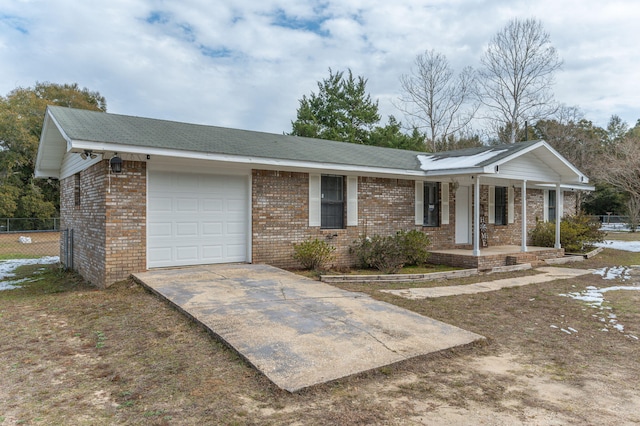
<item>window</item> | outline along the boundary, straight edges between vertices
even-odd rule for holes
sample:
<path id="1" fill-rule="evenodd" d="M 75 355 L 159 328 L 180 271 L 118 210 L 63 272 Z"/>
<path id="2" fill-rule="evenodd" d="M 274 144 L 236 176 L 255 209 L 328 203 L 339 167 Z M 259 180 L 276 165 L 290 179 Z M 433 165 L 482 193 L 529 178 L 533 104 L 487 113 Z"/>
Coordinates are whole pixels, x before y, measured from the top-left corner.
<path id="1" fill-rule="evenodd" d="M 80 173 L 76 173 L 74 176 L 74 202 L 75 206 L 80 206 L 81 204 L 80 180 Z"/>
<path id="2" fill-rule="evenodd" d="M 495 225 L 507 225 L 507 187 L 495 187 L 495 204 L 494 202 L 495 210 Z"/>
<path id="3" fill-rule="evenodd" d="M 321 228 L 332 229 L 340 229 L 344 228 L 344 180 L 342 176 L 324 175 L 321 178 Z"/>
<path id="4" fill-rule="evenodd" d="M 423 225 L 430 227 L 439 227 L 439 207 L 440 203 L 439 194 L 439 183 L 435 182 L 424 182 L 424 218 Z"/>
<path id="5" fill-rule="evenodd" d="M 555 222 L 556 218 L 556 191 L 554 190 L 549 190 L 548 193 L 548 221 L 553 222 Z"/>

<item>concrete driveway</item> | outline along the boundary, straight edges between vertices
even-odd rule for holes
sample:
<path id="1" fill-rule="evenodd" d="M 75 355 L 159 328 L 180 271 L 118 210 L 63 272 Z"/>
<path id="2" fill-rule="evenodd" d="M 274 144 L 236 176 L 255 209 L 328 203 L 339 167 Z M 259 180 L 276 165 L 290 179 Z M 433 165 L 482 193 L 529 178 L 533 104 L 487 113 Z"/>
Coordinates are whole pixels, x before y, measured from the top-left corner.
<path id="1" fill-rule="evenodd" d="M 484 337 L 383 302 L 377 301 L 364 294 L 346 291 L 266 265 L 226 264 L 173 269 L 155 270 L 134 274 L 136 280 L 170 302 L 203 325 L 229 345 L 280 388 L 293 392 L 314 385 L 423 355 L 471 343 Z"/>

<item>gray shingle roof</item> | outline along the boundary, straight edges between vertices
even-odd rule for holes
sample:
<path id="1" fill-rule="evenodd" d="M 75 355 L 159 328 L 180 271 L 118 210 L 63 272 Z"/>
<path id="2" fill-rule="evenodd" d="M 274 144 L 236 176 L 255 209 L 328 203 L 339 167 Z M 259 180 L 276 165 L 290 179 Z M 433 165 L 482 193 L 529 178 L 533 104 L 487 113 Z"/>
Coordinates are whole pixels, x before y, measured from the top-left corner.
<path id="1" fill-rule="evenodd" d="M 417 156 L 425 153 L 419 152 L 276 134 L 178 122 L 76 109 L 50 105 L 49 110 L 68 138 L 78 141 L 115 144 L 126 146 L 167 149 L 203 153 L 334 164 L 417 171 L 422 171 Z M 499 154 L 476 165 L 481 167 L 525 149 L 536 141 L 524 143 L 474 148 L 430 154 L 435 158 L 467 157 L 491 150 L 504 151 Z"/>
<path id="2" fill-rule="evenodd" d="M 420 170 L 416 152 L 300 137 L 184 123 L 52 106 L 48 109 L 69 139 L 80 141 L 109 143 L 139 147 L 171 149 L 195 152 L 275 159 L 397 169 L 404 170 Z"/>
<path id="3" fill-rule="evenodd" d="M 533 140 L 535 141 L 520 142 L 512 144 L 506 144 L 491 146 L 476 147 L 457 150 L 433 153 L 428 153 L 434 160 L 461 157 L 471 157 L 489 151 L 495 151 L 497 154 L 485 160 L 475 164 L 476 167 L 483 167 L 499 161 L 540 142 L 540 140 Z"/>

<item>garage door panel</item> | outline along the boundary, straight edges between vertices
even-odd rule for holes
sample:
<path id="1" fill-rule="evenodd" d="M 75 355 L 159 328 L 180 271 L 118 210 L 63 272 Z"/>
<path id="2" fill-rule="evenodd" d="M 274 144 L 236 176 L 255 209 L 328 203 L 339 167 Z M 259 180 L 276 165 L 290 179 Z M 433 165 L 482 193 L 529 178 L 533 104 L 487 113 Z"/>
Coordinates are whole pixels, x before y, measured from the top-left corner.
<path id="1" fill-rule="evenodd" d="M 159 197 L 157 198 L 149 199 L 149 205 L 148 207 L 150 211 L 159 212 L 171 212 L 173 209 L 173 199 L 169 197 Z"/>
<path id="2" fill-rule="evenodd" d="M 215 261 L 223 258 L 223 245 L 204 245 L 203 248 L 203 257 L 208 260 Z"/>
<path id="3" fill-rule="evenodd" d="M 158 267 L 246 261 L 248 252 L 249 193 L 246 176 L 229 176 L 149 171 L 148 233 L 148 264 L 149 268 Z"/>
<path id="4" fill-rule="evenodd" d="M 227 255 L 230 257 L 234 257 L 239 258 L 243 256 L 244 256 L 244 245 L 240 244 L 235 245 L 231 244 L 227 244 Z"/>
<path id="5" fill-rule="evenodd" d="M 176 259 L 184 261 L 197 261 L 199 258 L 199 253 L 198 246 L 194 245 L 189 246 L 182 246 L 176 247 Z"/>
<path id="6" fill-rule="evenodd" d="M 195 196 L 192 198 L 177 198 L 176 211 L 181 212 L 190 212 L 197 213 L 198 211 L 199 199 Z"/>
<path id="7" fill-rule="evenodd" d="M 158 262 L 168 262 L 172 260 L 172 247 L 164 247 L 160 248 L 148 249 L 149 257 L 154 259 Z"/>
<path id="8" fill-rule="evenodd" d="M 237 212 L 243 211 L 245 208 L 245 201 L 240 199 L 229 199 L 228 202 L 228 211 Z"/>
<path id="9" fill-rule="evenodd" d="M 205 198 L 201 200 L 203 212 L 220 212 L 224 211 L 224 200 L 221 198 Z"/>
<path id="10" fill-rule="evenodd" d="M 198 223 L 196 222 L 187 223 L 183 222 L 178 222 L 176 228 L 176 237 L 198 237 Z"/>
<path id="11" fill-rule="evenodd" d="M 149 237 L 172 237 L 172 222 L 161 222 L 159 223 L 155 223 L 149 224 L 148 231 Z"/>
<path id="12" fill-rule="evenodd" d="M 237 222 L 228 222 L 226 228 L 227 234 L 232 235 L 244 235 L 245 229 L 245 227 L 243 223 Z"/>
<path id="13" fill-rule="evenodd" d="M 179 191 L 186 191 L 190 192 L 199 187 L 199 175 L 195 174 L 174 174 L 175 178 L 172 182 L 172 189 Z"/>
<path id="14" fill-rule="evenodd" d="M 203 230 L 202 234 L 205 236 L 209 237 L 222 236 L 223 234 L 223 223 L 221 222 L 205 222 L 207 223 L 203 223 Z"/>

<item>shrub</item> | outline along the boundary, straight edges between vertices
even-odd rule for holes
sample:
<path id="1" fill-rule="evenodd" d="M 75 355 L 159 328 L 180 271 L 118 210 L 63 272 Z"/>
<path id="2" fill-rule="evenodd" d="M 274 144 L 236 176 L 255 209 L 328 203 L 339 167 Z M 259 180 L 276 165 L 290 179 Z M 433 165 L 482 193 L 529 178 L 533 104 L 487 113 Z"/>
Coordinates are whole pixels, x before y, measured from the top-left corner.
<path id="1" fill-rule="evenodd" d="M 603 242 L 604 238 L 606 234 L 600 230 L 600 224 L 584 215 L 575 215 L 562 218 L 560 225 L 560 242 L 567 252 L 581 252 L 594 247 L 595 243 Z M 532 244 L 536 246 L 545 247 L 553 247 L 555 244 L 555 223 L 549 222 L 546 223 L 538 222 L 530 234 Z"/>
<path id="2" fill-rule="evenodd" d="M 325 267 L 325 265 L 334 259 L 334 255 L 335 247 L 331 246 L 325 241 L 317 239 L 312 239 L 310 238 L 299 244 L 294 244 L 294 259 L 302 264 L 302 266 L 306 269 L 317 271 Z"/>
<path id="3" fill-rule="evenodd" d="M 428 235 L 417 230 L 412 230 L 407 232 L 401 231 L 397 232 L 397 236 L 402 239 L 402 244 L 406 259 L 406 265 L 416 265 L 421 266 L 427 263 L 430 254 L 427 247 L 432 243 Z"/>
<path id="4" fill-rule="evenodd" d="M 368 266 L 377 269 L 386 274 L 390 274 L 397 273 L 403 267 L 406 260 L 405 252 L 400 239 L 395 236 L 379 236 L 377 235 L 372 237 L 368 251 L 368 256 L 367 260 Z"/>
<path id="5" fill-rule="evenodd" d="M 389 274 L 396 273 L 405 265 L 421 265 L 427 262 L 429 254 L 427 250 L 430 240 L 427 235 L 419 231 L 414 230 L 409 232 L 399 231 L 394 235 L 388 236 L 373 235 L 372 237 L 362 236 L 351 245 L 350 252 L 355 254 L 360 267 L 377 269 L 384 273 Z"/>

